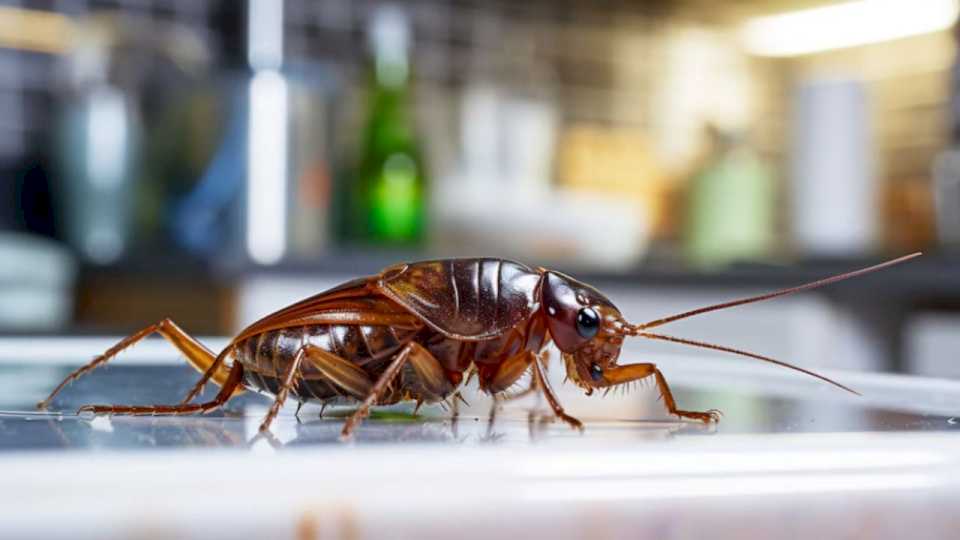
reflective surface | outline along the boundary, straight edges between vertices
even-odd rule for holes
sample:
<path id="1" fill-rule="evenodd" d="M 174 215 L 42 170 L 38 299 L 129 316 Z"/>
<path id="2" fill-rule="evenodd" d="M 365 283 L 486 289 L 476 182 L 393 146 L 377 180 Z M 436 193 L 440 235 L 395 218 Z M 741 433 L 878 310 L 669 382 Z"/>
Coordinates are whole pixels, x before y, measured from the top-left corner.
<path id="1" fill-rule="evenodd" d="M 960 431 L 960 418 L 906 399 L 911 408 L 902 408 L 886 394 L 881 402 L 846 395 L 801 379 L 806 393 L 753 392 L 748 388 L 703 387 L 690 378 L 682 362 L 674 377 L 669 376 L 679 403 L 685 408 L 720 408 L 726 414 L 718 425 L 675 421 L 665 416 L 652 385 L 639 387 L 630 394 L 586 397 L 572 385 L 557 386 L 567 410 L 587 423 L 582 435 L 555 421 L 536 397 L 524 398 L 503 405 L 491 419 L 491 402 L 470 386 L 464 393 L 468 403 L 455 418 L 446 406 L 425 407 L 415 417 L 410 403 L 376 411 L 355 433 L 358 444 L 415 443 L 474 445 L 507 445 L 556 442 L 589 446 L 631 441 L 649 441 L 681 436 L 720 436 L 728 434 L 764 433 L 895 431 Z M 33 407 L 73 366 L 51 364 L 34 366 L 13 364 L 0 367 L 0 451 L 59 449 L 143 449 L 161 447 L 242 447 L 259 444 L 298 446 L 337 444 L 343 418 L 352 408 L 328 408 L 321 418 L 319 406 L 307 403 L 296 417 L 296 403 L 289 403 L 278 418 L 269 437 L 256 437 L 258 426 L 273 398 L 251 392 L 233 399 L 224 410 L 201 416 L 157 417 L 81 417 L 72 413 L 81 405 L 94 403 L 145 404 L 176 404 L 198 376 L 191 368 L 175 365 L 117 365 L 95 371 L 62 391 L 48 413 L 36 411 Z M 208 389 L 205 397 L 212 397 L 214 389 Z"/>
<path id="2" fill-rule="evenodd" d="M 668 419 L 652 385 L 638 386 L 631 393 L 587 396 L 564 380 L 555 362 L 549 376 L 568 412 L 585 421 L 583 435 L 552 419 L 533 396 L 507 404 L 490 421 L 490 401 L 470 387 L 456 422 L 441 406 L 428 407 L 415 417 L 408 405 L 378 411 L 358 429 L 355 443 L 340 443 L 337 438 L 348 408 L 325 410 L 307 404 L 296 418 L 296 403 L 286 406 L 267 437 L 256 434 L 270 399 L 250 393 L 231 401 L 226 409 L 206 416 L 81 418 L 69 412 L 87 403 L 176 404 L 198 376 L 159 340 L 149 340 L 67 388 L 53 403 L 54 412 L 38 413 L 33 408 L 75 365 L 62 360 L 88 358 L 112 345 L 112 338 L 0 341 L 0 538 L 302 538 L 587 538 L 608 537 L 693 538 L 806 537 L 953 538 L 960 528 L 954 512 L 960 492 L 960 422 L 950 414 L 960 410 L 960 383 L 948 380 L 848 372 L 823 373 L 862 392 L 861 398 L 787 370 L 717 357 L 652 356 L 631 345 L 624 354 L 659 364 L 683 409 L 721 408 L 726 416 L 714 427 Z"/>

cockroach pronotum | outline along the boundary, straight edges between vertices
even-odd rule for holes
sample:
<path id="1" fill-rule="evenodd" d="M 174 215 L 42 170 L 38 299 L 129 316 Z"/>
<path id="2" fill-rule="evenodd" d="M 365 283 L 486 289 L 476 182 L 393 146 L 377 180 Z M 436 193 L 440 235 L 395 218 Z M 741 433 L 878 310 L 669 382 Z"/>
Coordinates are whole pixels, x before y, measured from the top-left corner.
<path id="1" fill-rule="evenodd" d="M 87 405 L 78 410 L 101 414 L 157 415 L 210 412 L 247 388 L 272 394 L 274 401 L 259 429 L 266 432 L 290 393 L 302 402 L 360 403 L 342 427 L 342 437 L 347 439 L 372 406 L 411 400 L 419 404 L 439 402 L 456 395 L 468 372 L 477 374 L 480 390 L 499 397 L 530 372 L 532 387 L 542 392 L 555 415 L 574 428 L 582 430 L 582 422 L 565 413 L 546 378 L 540 357 L 551 340 L 561 352 L 568 379 L 589 393 L 653 376 L 669 414 L 706 423 L 718 421 L 720 412 L 680 410 L 661 371 L 653 363 L 617 364 L 624 337 L 636 336 L 736 354 L 793 369 L 855 394 L 854 390 L 814 372 L 769 357 L 737 349 L 651 332 L 653 328 L 700 314 L 791 294 L 872 272 L 920 256 L 916 253 L 876 265 L 779 291 L 709 306 L 639 324 L 628 323 L 610 300 L 590 286 L 561 273 L 496 258 L 447 259 L 394 265 L 371 277 L 355 279 L 266 316 L 240 332 L 219 354 L 215 354 L 168 319 L 138 331 L 66 377 L 38 407 L 45 408 L 68 383 L 104 364 L 120 352 L 156 332 L 172 343 L 203 376 L 180 404 L 147 406 Z M 221 386 L 213 401 L 193 403 L 209 380 Z"/>

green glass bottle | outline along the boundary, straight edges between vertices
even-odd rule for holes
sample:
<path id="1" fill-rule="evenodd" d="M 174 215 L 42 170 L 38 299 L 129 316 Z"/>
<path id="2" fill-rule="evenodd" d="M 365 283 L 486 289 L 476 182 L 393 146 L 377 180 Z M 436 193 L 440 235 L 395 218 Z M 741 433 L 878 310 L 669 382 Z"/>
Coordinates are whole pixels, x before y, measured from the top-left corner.
<path id="1" fill-rule="evenodd" d="M 409 23 L 404 13 L 393 6 L 384 6 L 374 12 L 369 33 L 372 55 L 367 123 L 365 127 L 360 156 L 358 186 L 358 206 L 355 210 L 355 218 L 359 220 L 359 239 L 365 243 L 412 246 L 422 243 L 425 231 L 426 199 L 426 184 L 423 163 L 414 126 L 413 110 L 410 102 Z"/>

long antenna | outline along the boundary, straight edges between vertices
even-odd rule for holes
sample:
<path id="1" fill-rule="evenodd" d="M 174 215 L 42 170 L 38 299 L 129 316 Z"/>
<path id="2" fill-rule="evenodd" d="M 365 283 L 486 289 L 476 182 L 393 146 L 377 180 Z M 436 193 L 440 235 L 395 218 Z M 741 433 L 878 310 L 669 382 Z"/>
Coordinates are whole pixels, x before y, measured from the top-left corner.
<path id="1" fill-rule="evenodd" d="M 713 344 L 660 334 L 645 332 L 637 332 L 635 335 L 652 339 L 672 342 L 697 347 L 721 351 L 768 362 L 800 372 L 824 381 L 846 391 L 854 394 L 860 396 L 860 393 L 844 385 L 826 377 L 800 367 L 769 357 L 741 350 Z"/>
<path id="2" fill-rule="evenodd" d="M 643 330 L 660 326 L 672 322 L 708 312 L 729 308 L 770 299 L 820 287 L 837 282 L 866 274 L 919 257 L 923 253 L 917 252 L 865 268 L 833 276 L 802 285 L 756 296 L 722 303 L 696 309 L 634 326 L 638 330 Z"/>

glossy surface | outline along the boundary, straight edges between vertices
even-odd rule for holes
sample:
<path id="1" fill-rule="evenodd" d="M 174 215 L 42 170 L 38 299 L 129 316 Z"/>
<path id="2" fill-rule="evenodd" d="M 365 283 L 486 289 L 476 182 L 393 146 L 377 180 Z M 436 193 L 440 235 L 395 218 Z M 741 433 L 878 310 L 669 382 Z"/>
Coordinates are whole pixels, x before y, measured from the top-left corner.
<path id="1" fill-rule="evenodd" d="M 553 383 L 568 411 L 584 419 L 587 432 L 582 436 L 550 418 L 546 406 L 529 397 L 507 405 L 491 422 L 487 415 L 490 402 L 472 388 L 463 393 L 471 406 L 463 406 L 459 421 L 453 422 L 442 406 L 425 407 L 420 416 L 411 416 L 412 404 L 383 409 L 357 429 L 357 443 L 518 444 L 561 442 L 590 447 L 607 443 L 667 439 L 677 436 L 721 436 L 739 434 L 810 433 L 879 431 L 892 432 L 960 432 L 960 404 L 956 409 L 957 416 L 950 415 L 952 399 L 945 398 L 942 389 L 928 396 L 926 404 L 905 396 L 878 395 L 868 390 L 865 398 L 848 397 L 835 390 L 788 374 L 781 378 L 787 384 L 776 393 L 761 387 L 772 378 L 779 379 L 776 370 L 761 368 L 759 380 L 743 380 L 740 387 L 723 383 L 736 379 L 737 366 L 714 375 L 714 385 L 709 382 L 710 373 L 696 373 L 696 361 L 676 360 L 681 369 L 672 369 L 669 360 L 661 364 L 675 382 L 677 401 L 689 407 L 719 408 L 726 413 L 719 425 L 707 427 L 694 422 L 679 422 L 666 417 L 650 384 L 629 394 L 587 397 L 570 384 Z M 56 365 L 0 365 L 0 450 L 47 449 L 147 449 L 161 447 L 249 447 L 254 441 L 258 424 L 270 402 L 269 397 L 250 393 L 231 400 L 225 411 L 199 416 L 159 417 L 77 417 L 72 410 L 89 403 L 128 403 L 147 404 L 176 402 L 197 378 L 195 371 L 180 365 L 124 365 L 99 370 L 67 388 L 51 409 L 64 412 L 34 412 L 32 403 L 69 368 Z M 329 408 L 322 419 L 317 406 L 304 406 L 298 419 L 293 416 L 296 406 L 292 401 L 277 419 L 272 442 L 287 445 L 338 445 L 337 435 L 350 408 Z M 946 383 L 946 388 L 960 397 L 960 383 Z"/>
<path id="2" fill-rule="evenodd" d="M 343 409 L 318 420 L 319 407 L 305 406 L 298 423 L 291 405 L 281 412 L 269 438 L 255 436 L 269 399 L 250 393 L 233 400 L 225 411 L 206 416 L 89 418 L 33 412 L 32 405 L 68 369 L 116 340 L 106 338 L 77 340 L 25 339 L 0 344 L 0 537 L 93 539 L 142 537 L 215 538 L 508 538 L 538 533 L 549 538 L 738 538 L 807 537 L 945 538 L 958 530 L 954 509 L 960 493 L 960 437 L 960 382 L 845 372 L 827 373 L 863 392 L 861 399 L 787 370 L 719 357 L 656 356 L 629 342 L 624 354 L 656 362 L 673 382 L 679 402 L 688 407 L 720 407 L 727 414 L 715 428 L 667 419 L 652 387 L 637 387 L 631 394 L 587 397 L 571 384 L 562 385 L 563 370 L 555 358 L 549 374 L 567 410 L 584 419 L 586 431 L 581 435 L 537 412 L 535 399 L 508 404 L 491 424 L 483 397 L 469 389 L 465 395 L 470 404 L 455 424 L 438 405 L 415 418 L 403 409 L 382 410 L 358 428 L 354 444 L 337 442 Z M 171 403 L 198 377 L 160 340 L 149 340 L 66 390 L 54 406 L 67 411 L 89 402 Z M 227 341 L 204 339 L 214 349 Z"/>

